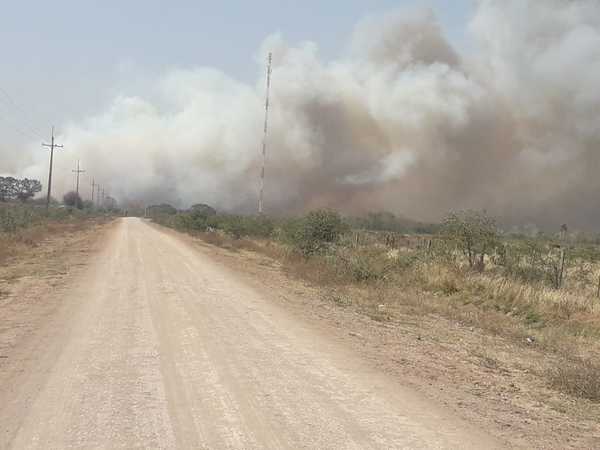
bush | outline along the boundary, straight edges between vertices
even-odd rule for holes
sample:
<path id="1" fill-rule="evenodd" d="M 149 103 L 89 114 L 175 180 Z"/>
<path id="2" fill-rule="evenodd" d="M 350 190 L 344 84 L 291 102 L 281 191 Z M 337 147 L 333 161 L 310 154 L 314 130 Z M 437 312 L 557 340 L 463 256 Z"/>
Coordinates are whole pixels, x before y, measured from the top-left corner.
<path id="1" fill-rule="evenodd" d="M 20 230 L 35 226 L 41 225 L 50 221 L 63 221 L 71 219 L 74 216 L 85 216 L 86 214 L 78 210 L 70 211 L 65 208 L 51 208 L 47 211 L 45 207 L 30 205 L 16 204 L 0 205 L 0 233 L 14 233 Z"/>
<path id="2" fill-rule="evenodd" d="M 170 204 L 162 203 L 164 204 L 154 205 L 148 206 L 146 211 L 148 216 L 153 218 L 157 216 L 164 215 L 173 215 L 177 214 L 177 209 Z"/>
<path id="3" fill-rule="evenodd" d="M 63 200 L 64 204 L 69 207 L 79 209 L 83 209 L 83 202 L 81 198 L 78 193 L 74 191 L 70 191 L 64 195 Z"/>
<path id="4" fill-rule="evenodd" d="M 283 230 L 284 238 L 305 256 L 309 256 L 323 251 L 333 244 L 337 242 L 342 234 L 348 231 L 348 227 L 343 221 L 340 215 L 334 211 L 326 210 L 316 210 L 299 219 L 293 219 L 284 224 Z"/>
<path id="5" fill-rule="evenodd" d="M 0 232 L 13 233 L 19 229 L 28 227 L 40 220 L 40 217 L 35 215 L 33 209 L 22 207 L 10 206 L 8 207 L 0 207 Z"/>
<path id="6" fill-rule="evenodd" d="M 384 279 L 393 267 L 395 263 L 379 252 L 370 251 L 372 252 L 357 252 L 347 259 L 343 259 L 343 266 L 342 271 L 354 281 L 359 282 L 370 282 Z"/>
<path id="7" fill-rule="evenodd" d="M 483 271 L 485 262 L 484 258 L 492 252 L 498 244 L 499 239 L 495 222 L 485 212 L 475 211 L 463 211 L 456 213 L 451 213 L 445 219 L 443 225 L 443 232 L 452 240 L 456 243 L 458 247 L 467 259 L 470 267 Z"/>
<path id="8" fill-rule="evenodd" d="M 229 216 L 222 216 L 220 217 L 214 216 L 214 220 L 211 220 L 210 224 L 214 225 L 213 228 L 221 229 L 222 230 L 236 239 L 239 239 L 247 234 L 246 229 L 245 217 L 234 215 Z"/>
<path id="9" fill-rule="evenodd" d="M 223 216 L 215 216 L 209 222 L 215 228 L 221 229 L 232 236 L 237 239 L 244 237 L 266 238 L 272 235 L 274 228 L 273 221 L 265 216 L 248 216 L 227 215 Z"/>
<path id="10" fill-rule="evenodd" d="M 548 375 L 552 386 L 559 390 L 576 396 L 594 401 L 600 401 L 600 366 L 596 363 L 590 360 L 582 360 L 574 360 L 567 364 L 563 364 L 551 370 Z"/>
<path id="11" fill-rule="evenodd" d="M 205 217 L 214 216 L 217 214 L 216 210 L 210 206 L 205 204 L 195 204 L 191 206 L 190 210 L 193 215 Z"/>
<path id="12" fill-rule="evenodd" d="M 522 239 L 514 242 L 510 242 L 498 247 L 496 258 L 496 263 L 500 266 L 504 268 L 504 274 L 512 278 L 528 283 L 533 283 L 546 282 L 554 288 L 559 288 L 562 286 L 564 274 L 562 265 L 561 250 L 556 246 L 546 241 L 539 239 Z M 567 260 L 565 253 L 565 265 Z"/>
<path id="13" fill-rule="evenodd" d="M 268 238 L 272 236 L 275 229 L 275 225 L 273 221 L 269 218 L 263 215 L 258 216 L 254 216 L 246 217 L 246 231 L 250 237 Z"/>
<path id="14" fill-rule="evenodd" d="M 230 235 L 236 239 L 245 237 L 262 238 L 267 238 L 272 236 L 275 227 L 273 221 L 269 218 L 265 216 L 218 215 L 204 208 L 192 208 L 190 211 L 177 214 L 173 216 L 169 216 L 164 214 L 154 217 L 154 220 L 164 225 L 171 226 L 184 231 L 206 231 L 210 229 L 220 230 Z"/>

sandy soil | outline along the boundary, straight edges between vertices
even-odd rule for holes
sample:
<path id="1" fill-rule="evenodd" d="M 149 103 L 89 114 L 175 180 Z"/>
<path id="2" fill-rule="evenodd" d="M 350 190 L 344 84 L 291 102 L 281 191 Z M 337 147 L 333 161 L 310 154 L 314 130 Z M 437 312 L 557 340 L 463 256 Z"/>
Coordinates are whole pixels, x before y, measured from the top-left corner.
<path id="1" fill-rule="evenodd" d="M 56 245 L 51 265 L 40 262 L 21 274 L 3 272 L 0 333 L 0 448 L 414 448 L 500 448 L 514 446 L 460 417 L 452 410 L 433 400 L 364 355 L 352 340 L 363 338 L 359 332 L 340 337 L 326 320 L 315 320 L 298 312 L 295 285 L 255 279 L 225 262 L 216 249 L 195 245 L 187 238 L 134 219 L 124 219 L 100 232 L 85 234 Z M 262 275 L 275 274 L 277 269 L 268 268 Z"/>

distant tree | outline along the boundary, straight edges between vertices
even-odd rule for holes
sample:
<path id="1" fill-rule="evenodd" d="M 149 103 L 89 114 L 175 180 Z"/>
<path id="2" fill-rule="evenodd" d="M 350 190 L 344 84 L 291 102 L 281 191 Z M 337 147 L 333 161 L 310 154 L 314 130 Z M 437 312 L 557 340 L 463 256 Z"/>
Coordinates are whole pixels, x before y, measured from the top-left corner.
<path id="1" fill-rule="evenodd" d="M 66 193 L 63 197 L 63 201 L 66 206 L 73 208 L 82 209 L 83 207 L 83 202 L 81 198 L 78 193 L 74 191 L 71 191 Z"/>
<path id="2" fill-rule="evenodd" d="M 42 190 L 42 185 L 38 180 L 23 178 L 25 179 L 20 179 L 12 177 L 0 177 L 0 201 L 20 200 L 24 202 L 33 197 Z"/>
<path id="3" fill-rule="evenodd" d="M 377 212 L 370 212 L 365 215 L 357 217 L 349 217 L 346 220 L 351 227 L 361 229 L 376 231 L 384 231 L 400 233 L 405 233 L 409 232 L 423 234 L 433 234 L 438 231 L 439 225 L 435 224 L 421 223 L 402 216 L 398 216 L 390 212 L 383 211 Z"/>
<path id="4" fill-rule="evenodd" d="M 10 177 L 0 177 L 0 201 L 4 202 L 16 199 L 15 198 L 16 192 L 16 188 L 18 181 L 16 178 Z"/>
<path id="5" fill-rule="evenodd" d="M 560 230 L 560 238 L 563 242 L 566 239 L 568 231 L 568 227 L 567 224 L 562 224 Z"/>
<path id="6" fill-rule="evenodd" d="M 23 202 L 25 202 L 29 199 L 34 197 L 36 193 L 40 192 L 42 190 L 42 186 L 40 181 L 33 179 L 29 179 L 25 178 L 17 181 L 15 188 L 15 194 L 16 198 Z"/>
<path id="7" fill-rule="evenodd" d="M 216 210 L 210 206 L 205 204 L 196 204 L 191 206 L 190 210 L 193 214 L 195 216 L 202 216 L 206 217 L 213 216 L 217 214 Z"/>
<path id="8" fill-rule="evenodd" d="M 485 255 L 489 255 L 498 244 L 498 234 L 496 225 L 494 220 L 483 211 L 475 211 L 469 210 L 449 214 L 445 219 L 443 223 L 443 232 L 451 239 L 456 242 L 457 246 L 463 253 L 467 259 L 470 267 L 483 272 L 485 265 Z"/>
<path id="9" fill-rule="evenodd" d="M 162 204 L 149 206 L 147 209 L 147 212 L 150 217 L 153 217 L 159 215 L 173 215 L 177 214 L 177 209 L 169 204 L 164 203 Z"/>

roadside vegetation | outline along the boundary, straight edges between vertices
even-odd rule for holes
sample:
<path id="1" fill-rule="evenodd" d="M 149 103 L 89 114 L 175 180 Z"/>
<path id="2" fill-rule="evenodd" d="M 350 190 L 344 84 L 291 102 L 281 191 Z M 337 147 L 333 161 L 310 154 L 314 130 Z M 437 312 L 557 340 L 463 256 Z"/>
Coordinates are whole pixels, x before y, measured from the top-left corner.
<path id="1" fill-rule="evenodd" d="M 334 211 L 318 210 L 296 218 L 276 218 L 219 214 L 209 207 L 185 211 L 154 209 L 150 215 L 158 223 L 193 234 L 210 243 L 235 250 L 244 249 L 261 252 L 280 261 L 288 272 L 325 289 L 332 301 L 341 307 L 353 307 L 379 322 L 393 322 L 395 314 L 427 315 L 436 314 L 510 339 L 525 346 L 533 346 L 561 358 L 561 364 L 540 369 L 540 375 L 559 391 L 600 402 L 600 365 L 596 362 L 600 353 L 600 240 L 597 236 L 569 233 L 566 225 L 554 234 L 531 233 L 527 235 L 506 233 L 499 229 L 494 220 L 483 211 L 465 211 L 450 213 L 440 225 L 429 225 L 406 221 L 386 213 L 370 215 L 363 219 L 343 218 Z"/>
<path id="2" fill-rule="evenodd" d="M 52 198 L 48 209 L 45 199 L 32 199 L 41 189 L 41 184 L 38 180 L 18 179 L 10 177 L 0 177 L 0 263 L 4 263 L 9 257 L 18 256 L 21 250 L 38 245 L 50 236 L 59 233 L 67 233 L 109 220 L 111 216 L 119 213 L 118 209 L 98 208 L 88 202 L 83 201 L 77 193 L 71 192 L 65 194 L 62 204 Z"/>

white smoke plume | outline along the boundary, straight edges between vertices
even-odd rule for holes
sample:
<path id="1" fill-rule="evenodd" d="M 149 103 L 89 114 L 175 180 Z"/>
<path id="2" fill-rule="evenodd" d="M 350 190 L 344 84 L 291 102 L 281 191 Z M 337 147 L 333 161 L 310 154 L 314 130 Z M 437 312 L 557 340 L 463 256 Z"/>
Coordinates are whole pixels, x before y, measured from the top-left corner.
<path id="1" fill-rule="evenodd" d="M 344 57 L 324 62 L 313 42 L 290 45 L 277 34 L 266 39 L 256 58 L 263 65 L 268 51 L 275 53 L 265 200 L 267 212 L 297 212 L 316 207 L 333 207 L 351 213 L 384 209 L 422 220 L 436 220 L 450 209 L 483 208 L 508 221 L 530 221 L 550 225 L 566 222 L 584 226 L 600 225 L 600 6 L 596 0 L 480 0 L 469 26 L 474 48 L 465 57 L 448 43 L 431 10 L 401 11 L 368 18 L 357 25 Z M 155 81 L 154 92 L 146 97 L 121 95 L 105 113 L 66 126 L 61 137 L 67 150 L 57 158 L 57 173 L 68 174 L 77 158 L 120 199 L 137 199 L 151 202 L 168 201 L 181 206 L 201 201 L 228 210 L 252 211 L 256 210 L 265 85 L 262 78 L 252 87 L 215 70 L 201 67 L 195 70 L 173 70 Z M 26 174 L 44 178 L 47 162 L 44 158 L 25 170 Z M 70 189 L 70 177 L 57 180 L 57 192 Z"/>

